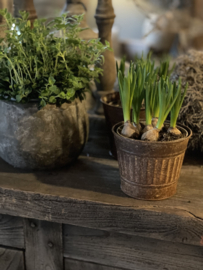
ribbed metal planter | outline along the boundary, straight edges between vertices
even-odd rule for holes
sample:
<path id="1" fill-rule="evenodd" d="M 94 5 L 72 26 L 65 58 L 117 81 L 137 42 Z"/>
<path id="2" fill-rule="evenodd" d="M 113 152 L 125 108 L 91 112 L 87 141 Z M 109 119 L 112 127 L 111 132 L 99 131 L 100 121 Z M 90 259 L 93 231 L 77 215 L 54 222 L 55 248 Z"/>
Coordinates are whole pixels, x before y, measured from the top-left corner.
<path id="1" fill-rule="evenodd" d="M 105 117 L 106 119 L 106 124 L 108 132 L 109 139 L 110 145 L 110 152 L 112 156 L 116 159 L 117 159 L 117 154 L 115 142 L 114 137 L 112 133 L 112 127 L 116 124 L 122 121 L 123 121 L 123 114 L 122 107 L 120 107 L 113 105 L 108 104 L 111 102 L 118 103 L 116 102 L 120 101 L 120 97 L 119 92 L 114 92 L 116 93 L 111 93 L 101 98 L 101 101 L 103 105 Z M 145 109 L 141 109 L 140 114 L 140 119 L 145 119 Z"/>
<path id="2" fill-rule="evenodd" d="M 116 132 L 119 126 L 120 126 L 124 123 L 118 123 L 112 129 L 115 139 L 117 151 L 121 182 L 121 188 L 124 193 L 134 198 L 146 200 L 160 200 L 168 198 L 172 196 L 176 193 L 177 185 L 185 153 L 189 139 L 193 132 L 188 128 L 182 125 L 178 126 L 183 128 L 188 132 L 188 136 L 175 141 L 161 142 L 148 142 L 139 140 L 135 140 L 124 137 Z"/>

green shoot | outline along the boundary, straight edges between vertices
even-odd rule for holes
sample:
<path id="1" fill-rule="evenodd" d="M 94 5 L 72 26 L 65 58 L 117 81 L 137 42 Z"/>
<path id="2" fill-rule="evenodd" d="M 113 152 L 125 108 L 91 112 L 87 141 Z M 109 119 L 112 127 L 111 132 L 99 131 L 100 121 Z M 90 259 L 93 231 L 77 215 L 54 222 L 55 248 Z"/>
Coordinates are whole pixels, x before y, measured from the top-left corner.
<path id="1" fill-rule="evenodd" d="M 133 111 L 133 122 L 137 124 L 139 124 L 140 111 L 144 97 L 144 85 L 146 77 L 146 67 L 137 64 L 135 69 L 135 73 L 134 78 L 135 78 L 134 83 L 135 83 L 134 88 L 134 92 L 132 105 Z"/>
<path id="2" fill-rule="evenodd" d="M 131 63 L 127 75 L 124 75 L 120 69 L 118 72 L 119 89 L 123 112 L 124 122 L 130 121 L 131 119 L 131 115 L 130 115 L 132 103 L 133 96 L 135 85 L 136 75 L 134 69 L 134 65 L 135 64 Z"/>
<path id="3" fill-rule="evenodd" d="M 147 75 L 146 78 L 146 82 L 150 82 L 148 83 L 153 84 L 156 80 L 157 82 L 158 75 L 157 77 L 158 71 L 159 70 L 155 69 L 155 62 L 153 61 L 151 61 L 151 53 L 150 55 L 149 53 L 148 58 L 145 62 L 144 65 L 145 63 Z"/>
<path id="4" fill-rule="evenodd" d="M 123 76 L 124 76 L 125 72 L 125 65 L 126 57 L 125 56 L 121 59 L 120 64 L 120 66 L 118 66 L 118 62 L 116 62 L 116 66 L 117 74 L 118 76 L 119 69 L 121 71 Z"/>
<path id="5" fill-rule="evenodd" d="M 147 56 L 147 57 L 145 60 L 142 54 L 142 56 L 139 60 L 139 58 L 136 58 L 136 66 L 141 66 L 142 68 L 144 67 L 146 68 L 146 72 L 148 75 L 155 71 L 154 65 L 155 67 L 155 62 L 151 60 L 151 53 L 152 55 L 151 51 Z"/>
<path id="6" fill-rule="evenodd" d="M 175 82 L 174 84 L 173 91 L 173 98 L 177 93 L 177 98 L 171 110 L 170 115 L 170 127 L 175 128 L 176 126 L 177 121 L 178 117 L 182 104 L 184 100 L 185 95 L 188 88 L 188 83 L 187 83 L 185 88 L 183 94 L 181 94 L 181 79 L 179 79 L 177 87 Z"/>
<path id="7" fill-rule="evenodd" d="M 146 82 L 145 87 L 145 102 L 146 120 L 146 125 L 151 125 L 152 119 L 152 118 L 154 115 L 154 107 L 156 103 L 155 94 L 155 93 L 157 89 L 157 85 L 156 78 L 157 74 L 155 73 L 154 72 L 152 77 L 150 74 L 150 80 Z"/>
<path id="8" fill-rule="evenodd" d="M 172 94 L 174 93 L 173 91 L 174 85 L 170 82 L 168 77 L 165 79 L 163 76 L 158 83 L 159 97 L 159 105 L 160 109 L 158 121 L 156 128 L 161 129 L 165 121 L 175 102 L 178 96 L 178 92 L 177 91 L 175 95 Z"/>
<path id="9" fill-rule="evenodd" d="M 147 75 L 145 89 L 145 102 L 146 120 L 146 125 L 151 125 L 152 117 L 154 116 L 153 114 L 154 110 L 154 106 L 156 103 L 156 93 L 157 83 L 156 85 L 157 77 L 157 72 L 158 71 L 154 70 L 154 63 L 148 63 L 148 67 L 147 67 L 149 72 Z"/>
<path id="10" fill-rule="evenodd" d="M 172 69 L 169 69 L 169 59 L 160 63 L 160 68 L 155 68 L 155 63 L 151 59 L 151 54 L 149 54 L 145 60 L 142 55 L 141 59 L 136 59 L 136 63 L 130 63 L 130 67 L 127 75 L 125 75 L 125 58 L 121 59 L 120 67 L 117 63 L 117 71 L 118 75 L 120 96 L 123 109 L 124 121 L 126 122 L 131 120 L 130 110 L 131 112 L 131 105 L 133 109 L 133 121 L 137 124 L 139 124 L 139 117 L 143 99 L 145 103 L 146 119 L 146 125 L 151 125 L 153 117 L 159 118 L 156 127 L 161 129 L 169 113 L 171 112 L 171 127 L 176 125 L 178 114 L 182 105 L 187 88 L 181 96 L 180 80 L 178 87 L 169 81 L 169 77 L 175 66 L 175 64 Z"/>
<path id="11" fill-rule="evenodd" d="M 151 85 L 148 83 L 146 83 L 145 88 L 145 103 L 146 119 L 146 125 L 151 125 L 152 117 L 152 105 L 151 107 L 152 101 L 152 85 Z"/>
<path id="12" fill-rule="evenodd" d="M 161 61 L 160 63 L 160 67 L 158 69 L 158 73 L 160 78 L 164 77 L 166 80 L 167 75 L 169 78 L 172 73 L 175 67 L 175 62 L 172 68 L 170 70 L 169 67 L 169 59 L 164 60 L 166 61 Z"/>
<path id="13" fill-rule="evenodd" d="M 155 82 L 152 89 L 152 111 L 153 115 L 152 116 L 156 118 L 160 117 L 159 116 L 160 109 L 159 104 L 159 95 L 158 86 L 158 82 Z"/>
<path id="14" fill-rule="evenodd" d="M 139 117 L 140 111 L 142 104 L 143 99 L 145 99 L 145 104 L 147 121 L 147 125 L 151 125 L 152 113 L 152 92 L 153 88 L 152 86 L 157 79 L 157 73 L 158 71 L 154 69 L 155 64 L 154 61 L 151 61 L 151 53 L 149 53 L 147 57 L 147 59 L 143 59 L 143 56 L 141 59 L 137 59 L 136 68 L 135 70 L 137 75 L 137 79 L 133 100 L 133 118 L 135 123 L 138 124 L 139 122 Z M 147 83 L 146 85 L 144 84 Z"/>

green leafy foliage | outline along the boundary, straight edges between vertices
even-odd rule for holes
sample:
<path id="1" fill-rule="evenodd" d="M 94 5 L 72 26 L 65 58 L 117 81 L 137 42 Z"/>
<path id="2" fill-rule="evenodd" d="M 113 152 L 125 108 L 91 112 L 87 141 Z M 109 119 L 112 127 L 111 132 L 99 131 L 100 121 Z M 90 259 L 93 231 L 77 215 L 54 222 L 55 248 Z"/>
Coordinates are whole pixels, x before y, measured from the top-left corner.
<path id="1" fill-rule="evenodd" d="M 120 64 L 119 66 L 117 61 L 116 64 L 117 75 L 118 74 L 120 70 L 122 74 L 124 77 L 125 71 L 125 67 L 126 57 L 123 57 L 120 62 Z"/>
<path id="2" fill-rule="evenodd" d="M 144 97 L 145 102 L 146 120 L 146 125 L 151 125 L 152 119 L 152 117 L 155 117 L 155 113 L 154 113 L 158 106 L 158 112 L 159 110 L 159 104 L 157 104 L 157 101 L 160 99 L 157 99 L 158 87 L 158 83 L 155 81 L 157 80 L 152 80 L 148 82 L 146 82 L 145 87 L 145 99 Z"/>
<path id="3" fill-rule="evenodd" d="M 151 104 L 152 117 L 154 117 L 158 118 L 159 116 L 160 107 L 159 106 L 159 98 L 158 83 L 156 80 L 153 85 L 152 92 L 152 106 Z"/>
<path id="4" fill-rule="evenodd" d="M 142 57 L 141 61 L 143 66 L 147 67 L 146 68 L 147 75 L 145 77 L 145 74 L 140 74 L 142 78 L 146 77 L 144 87 L 144 99 L 145 103 L 146 119 L 146 123 L 147 125 L 151 125 L 151 119 L 152 121 L 154 107 L 153 106 L 155 101 L 154 99 L 154 95 L 156 87 L 156 82 L 158 78 L 158 69 L 155 69 L 155 65 L 154 61 L 151 61 L 151 53 L 149 53 L 146 60 Z"/>
<path id="5" fill-rule="evenodd" d="M 175 84 L 173 84 L 170 82 L 168 77 L 164 78 L 164 75 L 160 80 L 158 85 L 159 93 L 159 109 L 160 107 L 158 122 L 156 126 L 160 130 L 165 121 L 173 106 L 177 99 L 179 92 L 176 90 L 178 89 Z"/>
<path id="6" fill-rule="evenodd" d="M 143 57 L 136 59 L 136 63 L 131 62 L 127 75 L 125 75 L 125 57 L 121 61 L 120 66 L 116 65 L 117 69 L 121 101 L 123 109 L 124 121 L 130 120 L 130 114 L 131 106 L 133 109 L 133 120 L 137 125 L 139 122 L 139 116 L 141 107 L 144 99 L 146 115 L 146 125 L 151 125 L 152 117 L 158 117 L 157 129 L 161 129 L 169 113 L 171 114 L 171 127 L 175 127 L 180 109 L 182 105 L 188 87 L 187 84 L 182 94 L 181 91 L 181 81 L 179 80 L 178 84 L 170 82 L 169 77 L 174 68 L 169 69 L 169 58 L 161 62 L 159 67 L 155 69 L 155 63 L 151 59 L 151 54 L 149 54 L 145 60 Z"/>
<path id="7" fill-rule="evenodd" d="M 97 79 L 102 72 L 101 68 L 97 67 L 103 61 L 103 57 L 102 53 L 109 48 L 108 42 L 104 45 L 97 39 L 86 41 L 79 38 L 78 34 L 83 30 L 80 25 L 84 15 L 71 16 L 67 18 L 65 14 L 48 23 L 43 19 L 35 20 L 34 24 L 32 29 L 28 19 L 29 15 L 27 12 L 21 12 L 21 18 L 14 18 L 6 9 L 0 10 L 0 14 L 4 17 L 8 27 L 6 34 L 6 38 L 1 40 L 0 51 L 0 99 L 14 99 L 18 102 L 27 102 L 31 99 L 36 99 L 40 101 L 40 106 L 43 107 L 48 103 L 61 105 L 64 102 L 70 102 L 77 98 L 81 100 L 85 99 L 85 93 L 89 88 L 89 82 L 94 79 Z M 60 31 L 63 37 L 56 37 L 55 32 Z M 90 68 L 95 65 L 94 69 Z"/>
<path id="8" fill-rule="evenodd" d="M 136 74 L 134 70 L 134 65 L 132 62 L 126 76 L 122 71 L 122 69 L 118 69 L 118 75 L 119 89 L 122 106 L 123 110 L 123 115 L 125 123 L 126 122 L 131 120 L 130 112 L 131 110 L 132 102 L 135 88 L 136 84 L 135 85 L 136 78 Z"/>
<path id="9" fill-rule="evenodd" d="M 157 68 L 158 70 L 159 77 L 162 78 L 162 77 L 166 78 L 168 76 L 169 78 L 175 68 L 175 62 L 172 68 L 170 70 L 170 63 L 169 59 L 167 59 L 165 60 L 160 62 L 160 66 Z"/>
<path id="10" fill-rule="evenodd" d="M 173 106 L 170 113 L 170 127 L 175 128 L 176 126 L 177 121 L 179 113 L 183 103 L 184 98 L 188 88 L 188 83 L 187 83 L 183 92 L 182 94 L 181 87 L 182 83 L 180 78 L 177 85 L 175 81 L 173 87 L 172 99 L 173 97 L 174 99 L 177 94 L 177 97 Z"/>
<path id="11" fill-rule="evenodd" d="M 133 98 L 132 104 L 133 112 L 133 121 L 135 124 L 139 124 L 140 110 L 141 109 L 144 96 L 144 88 L 145 82 L 147 75 L 147 67 L 141 63 L 137 63 L 134 69 L 135 69 L 135 82 Z"/>

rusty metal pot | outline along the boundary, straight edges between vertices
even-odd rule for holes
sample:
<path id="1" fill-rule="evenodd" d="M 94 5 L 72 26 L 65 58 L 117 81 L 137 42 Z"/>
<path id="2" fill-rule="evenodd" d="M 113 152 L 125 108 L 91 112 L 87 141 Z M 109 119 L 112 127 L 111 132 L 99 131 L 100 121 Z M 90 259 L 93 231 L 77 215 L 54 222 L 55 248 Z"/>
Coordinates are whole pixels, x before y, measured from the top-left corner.
<path id="1" fill-rule="evenodd" d="M 114 92 L 116 93 L 111 93 L 101 98 L 101 101 L 103 105 L 106 122 L 106 124 L 108 132 L 110 147 L 110 155 L 112 155 L 116 160 L 117 158 L 117 154 L 116 147 L 113 134 L 112 131 L 112 127 L 116 124 L 122 121 L 123 121 L 123 114 L 122 107 L 120 106 L 111 105 L 110 103 L 117 104 L 119 104 L 120 100 L 120 97 L 119 92 Z M 140 119 L 145 119 L 145 110 L 143 107 L 140 112 Z"/>
<path id="2" fill-rule="evenodd" d="M 177 125 L 181 129 L 185 129 L 189 136 L 174 141 L 158 142 L 152 142 L 130 139 L 118 134 L 117 129 L 124 123 L 122 122 L 115 125 L 112 129 L 114 136 L 117 149 L 117 153 L 121 180 L 121 188 L 123 192 L 131 197 L 144 200 L 160 200 L 168 198 L 172 196 L 176 193 L 177 185 L 185 153 L 189 140 L 192 135 L 192 131 L 187 127 L 182 125 Z"/>

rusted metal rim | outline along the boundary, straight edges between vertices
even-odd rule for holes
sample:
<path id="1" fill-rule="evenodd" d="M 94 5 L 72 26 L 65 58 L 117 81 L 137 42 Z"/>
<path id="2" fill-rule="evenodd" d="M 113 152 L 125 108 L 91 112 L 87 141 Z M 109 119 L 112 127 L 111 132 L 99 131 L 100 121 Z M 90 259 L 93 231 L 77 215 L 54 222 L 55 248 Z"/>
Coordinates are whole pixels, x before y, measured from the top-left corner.
<path id="1" fill-rule="evenodd" d="M 123 128 L 124 124 L 122 125 L 118 127 L 117 126 L 116 132 L 118 135 L 123 137 L 126 138 L 126 137 L 122 135 L 119 131 L 119 128 Z M 188 136 L 188 131 L 184 128 L 180 126 L 178 126 L 178 128 L 186 133 L 186 136 L 183 138 L 187 138 Z M 133 139 L 131 138 L 130 138 L 131 140 Z M 172 141 L 177 141 L 175 140 L 174 140 Z"/>
<path id="2" fill-rule="evenodd" d="M 192 135 L 192 130 L 184 125 L 178 123 L 177 127 L 181 128 L 186 130 L 188 134 L 186 137 L 171 141 L 146 141 L 138 140 L 130 138 L 128 138 L 122 135 L 117 133 L 117 129 L 121 126 L 122 126 L 124 122 L 120 122 L 113 126 L 112 131 L 114 135 L 115 136 L 121 139 L 126 140 L 129 142 L 136 143 L 134 142 L 147 145 L 145 144 L 164 144 L 168 145 L 174 143 L 172 144 L 184 141 L 186 139 L 190 139 L 190 138 Z"/>
<path id="3" fill-rule="evenodd" d="M 137 186 L 147 188 L 149 188 L 149 185 L 147 184 L 143 185 L 145 184 L 137 183 L 135 183 L 129 180 L 128 180 L 122 176 L 121 175 L 122 181 L 123 181 L 129 184 L 129 185 L 137 187 Z M 170 187 L 170 186 L 175 184 L 177 181 L 177 180 L 176 178 L 173 182 L 165 184 L 153 185 L 151 183 L 150 188 L 168 187 Z"/>
<path id="4" fill-rule="evenodd" d="M 114 135 L 117 148 L 118 159 L 121 182 L 121 188 L 124 193 L 133 198 L 145 200 L 160 200 L 168 198 L 172 196 L 176 193 L 177 185 L 188 141 L 192 134 L 192 131 L 184 125 L 178 124 L 178 127 L 187 131 L 189 136 L 172 141 L 154 142 L 144 141 L 127 138 L 121 135 L 116 133 L 117 128 L 122 126 L 124 122 L 118 122 L 112 129 Z"/>
<path id="5" fill-rule="evenodd" d="M 120 101 L 120 96 L 119 92 L 113 92 L 115 93 L 110 93 L 100 98 L 101 103 L 106 105 L 107 106 L 114 108 L 116 108 L 114 107 L 122 109 L 122 107 L 120 106 L 111 105 L 109 104 L 110 100 L 113 101 L 115 101 L 119 99 Z M 143 107 L 142 106 L 141 111 L 145 111 L 145 108 Z"/>
<path id="6" fill-rule="evenodd" d="M 100 98 L 102 99 L 100 99 L 101 103 L 102 103 L 110 107 L 112 107 L 123 108 L 120 106 L 110 105 L 109 102 L 111 100 L 115 100 L 115 101 L 119 99 L 120 99 L 120 95 L 119 92 L 113 92 L 115 93 L 110 93 Z"/>

